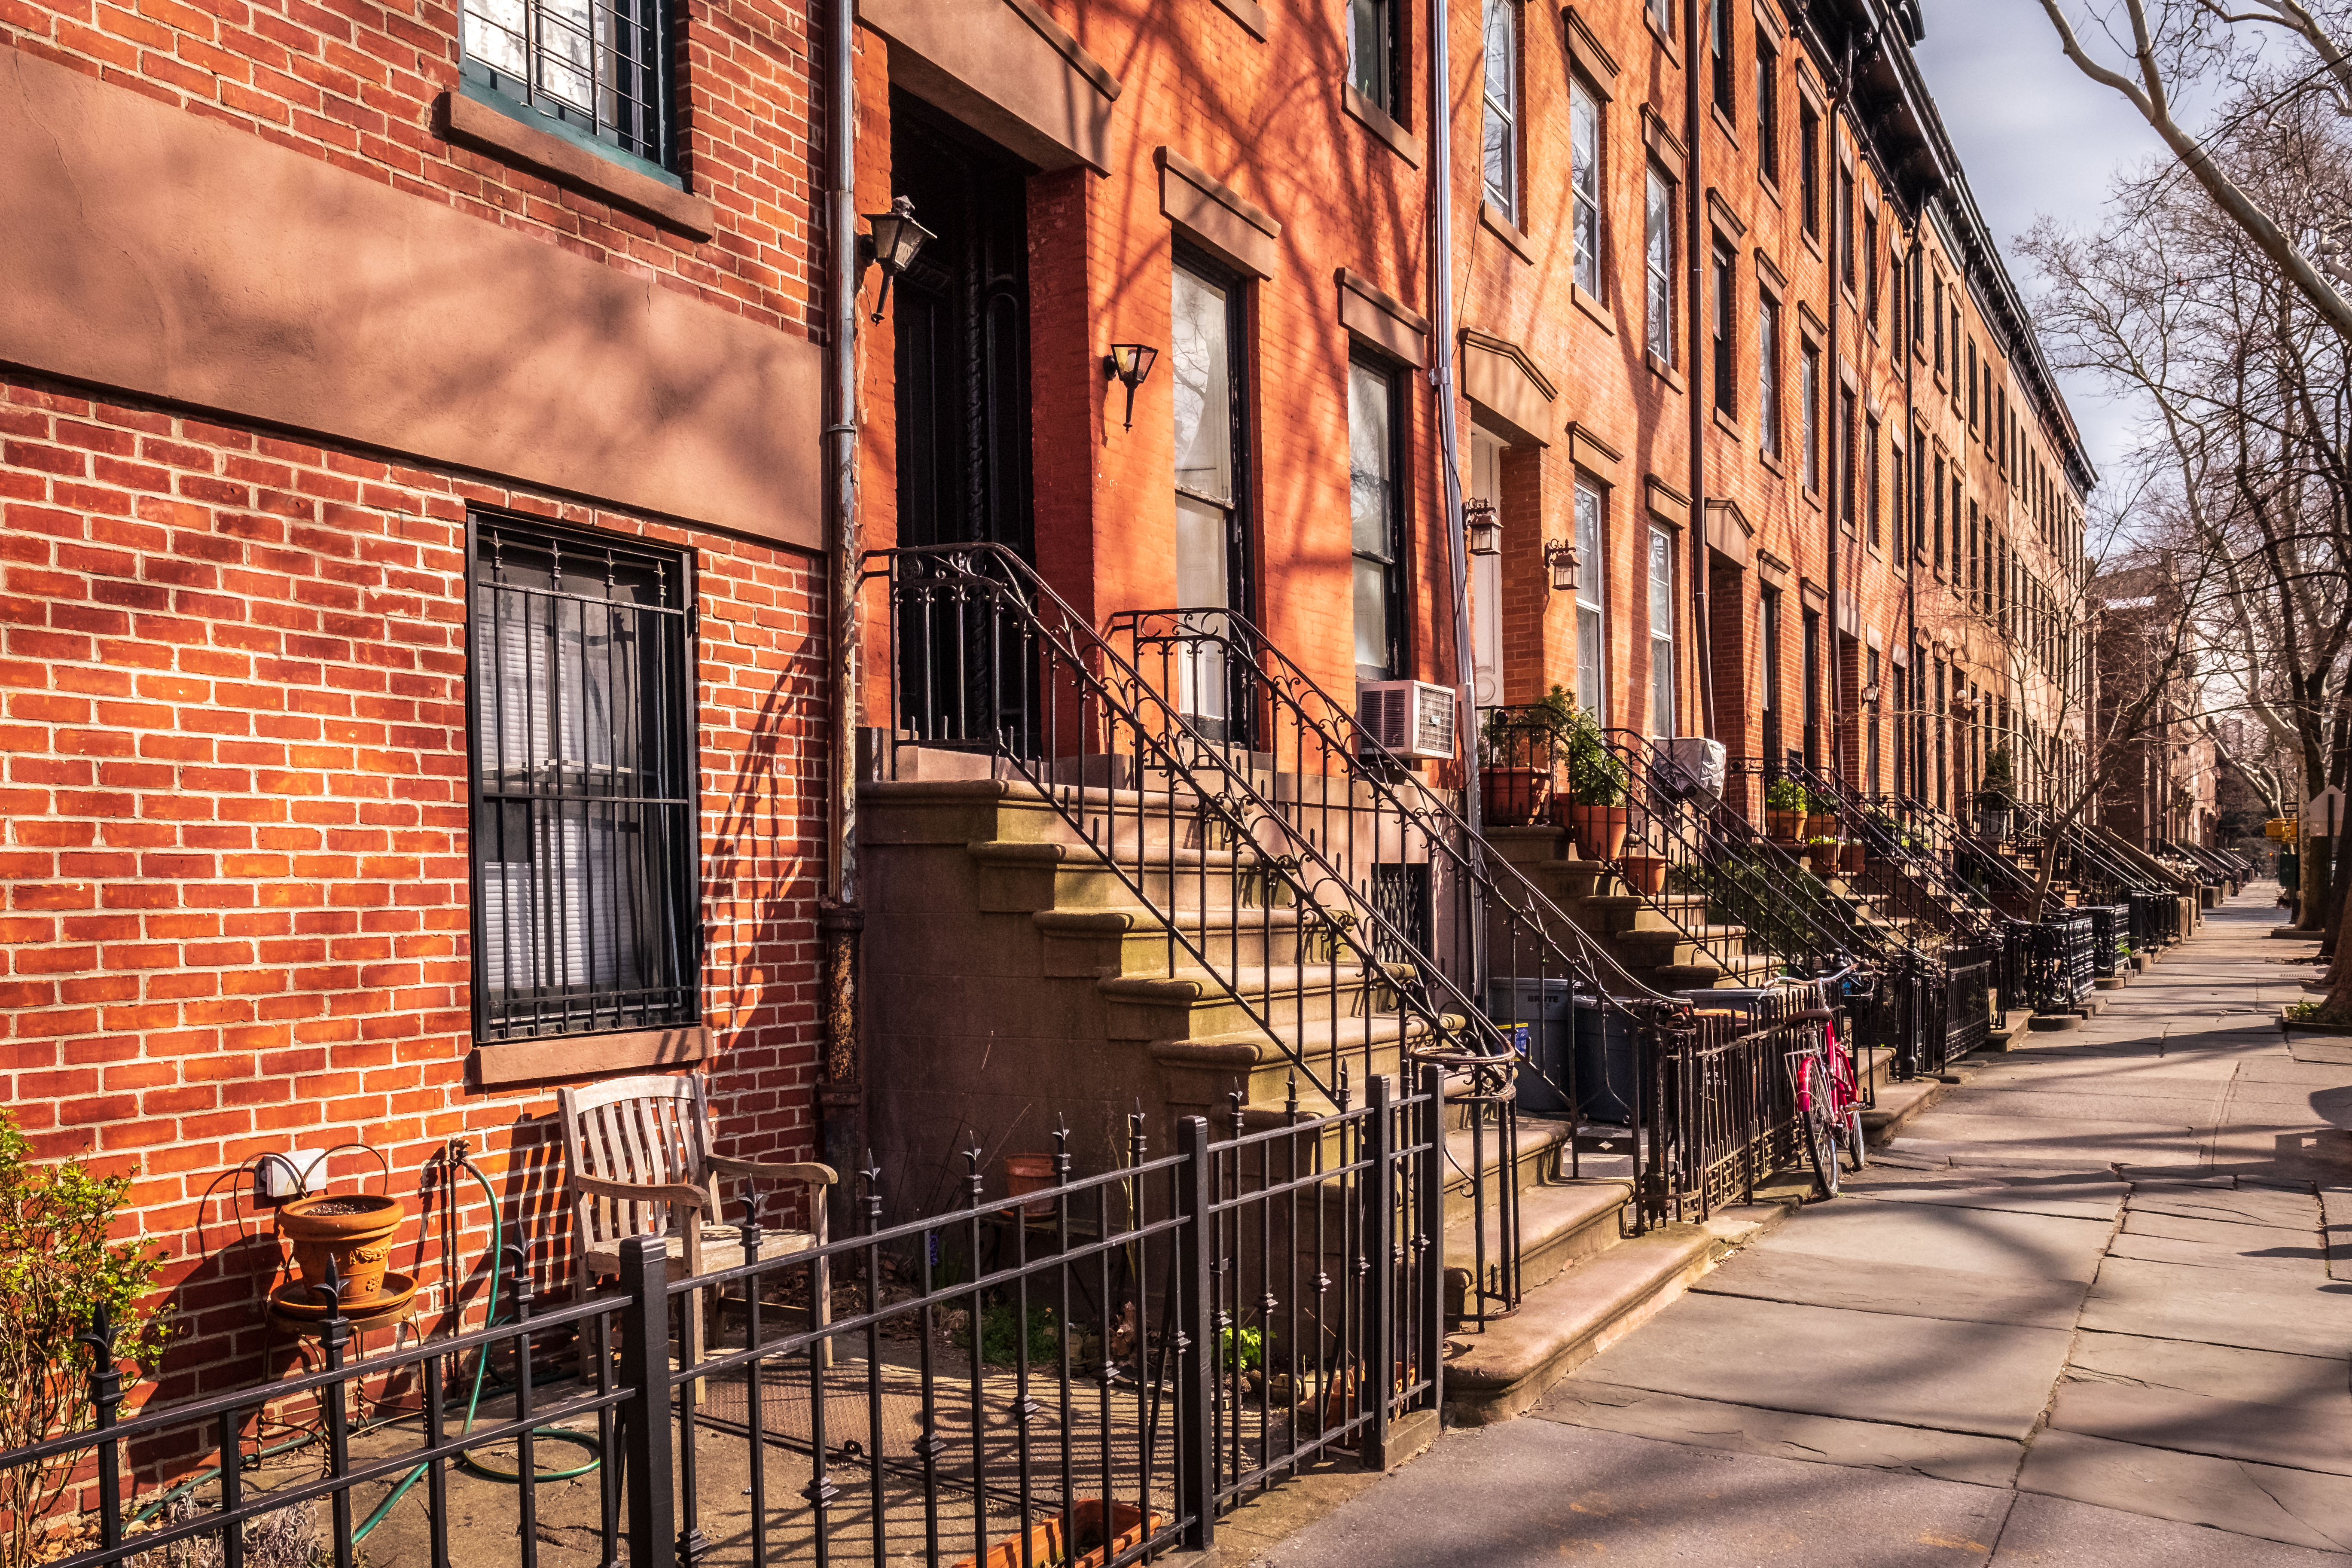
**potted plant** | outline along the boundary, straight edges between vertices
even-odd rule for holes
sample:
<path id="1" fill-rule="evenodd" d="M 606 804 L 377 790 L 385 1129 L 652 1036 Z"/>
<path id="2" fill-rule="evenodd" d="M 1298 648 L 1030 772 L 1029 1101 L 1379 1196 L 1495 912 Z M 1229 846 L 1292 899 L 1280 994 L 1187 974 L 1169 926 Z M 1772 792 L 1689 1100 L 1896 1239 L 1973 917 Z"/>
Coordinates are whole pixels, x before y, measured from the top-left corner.
<path id="1" fill-rule="evenodd" d="M 1563 687 L 1555 683 L 1543 700 L 1522 709 L 1489 709 L 1481 731 L 1480 783 L 1482 822 L 1489 826 L 1523 826 L 1538 821 L 1547 809 L 1553 786 L 1553 766 L 1561 739 L 1571 724 L 1575 707 Z"/>
<path id="2" fill-rule="evenodd" d="M 1804 787 L 1792 779 L 1782 778 L 1772 781 L 1766 791 L 1768 837 L 1779 841 L 1796 842 L 1804 837 L 1805 819 L 1810 807 L 1810 798 Z"/>
<path id="3" fill-rule="evenodd" d="M 1646 897 L 1654 897 L 1664 892 L 1669 863 L 1664 857 L 1643 853 L 1624 855 L 1618 859 L 1623 878 L 1630 890 Z"/>
<path id="4" fill-rule="evenodd" d="M 1866 868 L 1867 852 L 1865 844 L 1859 839 L 1844 842 L 1839 852 L 1839 862 L 1843 872 L 1849 877 L 1860 876 Z"/>
<path id="5" fill-rule="evenodd" d="M 1837 829 L 1833 801 L 1825 795 L 1805 791 L 1805 837 L 1811 841 L 1832 837 Z"/>
<path id="6" fill-rule="evenodd" d="M 1826 875 L 1835 870 L 1837 863 L 1838 841 L 1832 837 L 1824 834 L 1811 837 L 1806 840 L 1805 848 L 1810 868 L 1818 874 Z"/>
<path id="7" fill-rule="evenodd" d="M 1568 775 L 1565 802 L 1555 802 L 1555 820 L 1570 831 L 1584 858 L 1613 859 L 1622 853 L 1628 827 L 1627 781 L 1624 764 L 1609 748 L 1598 724 L 1590 713 L 1575 710 L 1564 738 Z"/>
<path id="8" fill-rule="evenodd" d="M 285 1204 L 277 1214 L 277 1231 L 292 1247 L 294 1263 L 305 1289 L 323 1286 L 332 1259 L 340 1300 L 348 1306 L 372 1304 L 383 1292 L 394 1235 L 402 1221 L 404 1205 L 397 1196 L 362 1194 L 320 1194 Z"/>

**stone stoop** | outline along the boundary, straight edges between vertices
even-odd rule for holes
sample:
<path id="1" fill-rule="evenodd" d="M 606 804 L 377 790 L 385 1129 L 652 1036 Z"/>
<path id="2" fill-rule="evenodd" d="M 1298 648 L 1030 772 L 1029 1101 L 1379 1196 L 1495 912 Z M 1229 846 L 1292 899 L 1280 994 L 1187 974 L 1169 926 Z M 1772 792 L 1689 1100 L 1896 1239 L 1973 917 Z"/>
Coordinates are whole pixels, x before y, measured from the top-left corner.
<path id="1" fill-rule="evenodd" d="M 1628 891 L 1605 861 L 1565 857 L 1571 842 L 1564 828 L 1539 826 L 1488 829 L 1486 839 L 1635 980 L 1663 993 L 1762 984 L 1777 967 L 1768 956 L 1744 952 L 1745 927 L 1716 921 L 1703 897 L 1687 894 L 1644 895 Z M 1699 931 L 1704 942 L 1685 934 L 1685 928 Z"/>

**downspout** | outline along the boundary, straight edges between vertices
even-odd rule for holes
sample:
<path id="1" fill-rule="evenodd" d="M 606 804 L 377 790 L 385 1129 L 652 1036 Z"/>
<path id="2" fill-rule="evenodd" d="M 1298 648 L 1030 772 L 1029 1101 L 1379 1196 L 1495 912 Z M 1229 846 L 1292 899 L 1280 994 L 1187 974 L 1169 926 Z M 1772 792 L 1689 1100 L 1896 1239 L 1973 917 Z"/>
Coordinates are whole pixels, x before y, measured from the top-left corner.
<path id="1" fill-rule="evenodd" d="M 1705 240 L 1700 31 L 1701 0 L 1685 0 L 1685 139 L 1687 163 L 1686 224 L 1686 302 L 1690 323 L 1687 386 L 1691 600 L 1694 617 L 1693 647 L 1700 703 L 1701 734 L 1713 739 L 1717 734 L 1713 682 L 1705 483 L 1705 435 L 1706 425 L 1707 323 L 1706 292 L 1707 251 L 1702 247 Z"/>
<path id="2" fill-rule="evenodd" d="M 862 707 L 857 606 L 862 549 L 858 507 L 858 246 L 856 194 L 854 45 L 856 0 L 831 0 L 826 71 L 830 186 L 826 197 L 827 301 L 832 316 L 826 342 L 824 456 L 828 478 L 830 599 L 828 671 L 834 696 L 828 741 L 829 803 L 827 878 L 819 910 L 824 1060 L 818 1096 L 824 1162 L 842 1173 L 858 1169 L 866 1142 L 858 996 L 863 919 L 857 856 L 858 731 Z M 848 1184 L 837 1184 L 835 1222 L 845 1222 Z"/>
<path id="3" fill-rule="evenodd" d="M 1428 374 L 1435 394 L 1440 436 L 1441 506 L 1448 549 L 1464 787 L 1462 815 L 1470 830 L 1469 854 L 1475 865 L 1482 832 L 1477 729 L 1454 365 L 1455 351 L 1452 294 L 1454 283 L 1451 190 L 1453 121 L 1451 111 L 1448 0 L 1430 0 L 1432 89 L 1430 196 L 1433 212 L 1431 279 L 1433 334 L 1435 358 Z M 1473 917 L 1474 942 L 1484 922 Z"/>
<path id="4" fill-rule="evenodd" d="M 1905 402 L 1904 436 L 1910 474 L 1904 536 L 1899 546 L 1905 553 L 1906 607 L 1904 652 L 1907 671 L 1905 695 L 1914 713 L 1924 712 L 1924 662 L 1917 661 L 1916 600 L 1921 565 L 1916 546 L 1925 517 L 1925 469 L 1916 418 L 1915 388 L 1917 293 L 1909 285 L 1924 268 L 1922 238 L 1926 210 L 1924 198 L 1911 228 L 1911 243 L 1906 255 L 1903 316 L 1906 338 L 1895 344 L 1904 367 Z M 1901 720 L 1902 752 L 1907 763 L 1908 787 L 1896 792 L 1924 800 L 1923 765 L 1920 754 L 1925 724 L 1906 716 Z"/>
<path id="5" fill-rule="evenodd" d="M 1826 291 L 1828 482 L 1825 567 L 1828 647 L 1827 764 L 1832 777 L 1844 779 L 1843 746 L 1843 619 L 1840 592 L 1840 537 L 1843 525 L 1843 507 L 1853 454 L 1845 434 L 1846 407 L 1840 342 L 1840 303 L 1853 216 L 1842 177 L 1838 124 L 1847 98 L 1854 60 L 1854 40 L 1848 38 L 1840 69 L 1830 89 L 1825 130 L 1826 191 L 1830 216 Z"/>

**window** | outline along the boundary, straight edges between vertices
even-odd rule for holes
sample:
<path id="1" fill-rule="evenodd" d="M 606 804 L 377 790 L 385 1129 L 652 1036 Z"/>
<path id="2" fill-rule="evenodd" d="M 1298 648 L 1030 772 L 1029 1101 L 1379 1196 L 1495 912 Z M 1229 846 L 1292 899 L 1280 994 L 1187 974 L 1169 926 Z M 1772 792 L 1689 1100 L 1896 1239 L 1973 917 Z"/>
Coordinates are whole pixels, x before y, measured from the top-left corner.
<path id="1" fill-rule="evenodd" d="M 1933 278 L 1932 291 L 1934 322 L 1933 331 L 1932 361 L 1935 374 L 1940 380 L 1945 374 L 1946 333 L 1945 328 L 1944 285 L 1939 272 Z"/>
<path id="2" fill-rule="evenodd" d="M 1735 65 L 1729 8 L 1727 0 L 1709 0 L 1709 19 L 1712 95 L 1715 106 L 1728 121 L 1736 118 Z"/>
<path id="3" fill-rule="evenodd" d="M 478 1039 L 498 1041 L 673 1026 L 699 1017 L 690 574 L 680 553 L 533 523 L 477 516 L 469 531 L 469 697 L 475 1025 Z"/>
<path id="4" fill-rule="evenodd" d="M 1931 531 L 1932 544 L 1932 563 L 1935 570 L 1940 576 L 1945 563 L 1945 536 L 1946 518 L 1944 494 L 1945 478 L 1945 460 L 1939 453 L 1933 459 L 1931 493 L 1933 512 Z"/>
<path id="5" fill-rule="evenodd" d="M 620 163 L 646 165 L 667 184 L 680 183 L 667 171 L 673 160 L 671 114 L 667 89 L 670 12 L 658 0 L 462 0 L 461 74 L 467 85 L 530 107 Z"/>
<path id="6" fill-rule="evenodd" d="M 1976 345 L 1971 338 L 1967 344 L 1967 419 L 1972 432 L 1979 427 L 1979 375 Z"/>
<path id="7" fill-rule="evenodd" d="M 1651 732 L 1661 737 L 1675 734 L 1674 535 L 1666 529 L 1653 526 L 1649 533 L 1648 571 L 1650 639 L 1652 672 Z"/>
<path id="8" fill-rule="evenodd" d="M 1835 193 L 1836 211 L 1832 215 L 1839 278 L 1847 292 L 1853 293 L 1856 280 L 1853 223 L 1855 195 L 1853 176 L 1851 171 L 1842 167 L 1838 173 Z"/>
<path id="9" fill-rule="evenodd" d="M 1735 336 L 1737 266 L 1735 255 L 1728 247 L 1717 245 L 1713 258 L 1712 366 L 1715 409 L 1727 416 L 1737 416 Z"/>
<path id="10" fill-rule="evenodd" d="M 1864 309 L 1865 323 L 1874 333 L 1879 327 L 1881 297 L 1880 250 L 1877 217 L 1874 209 L 1864 215 Z"/>
<path id="11" fill-rule="evenodd" d="M 1770 35 L 1759 21 L 1757 28 L 1755 85 L 1759 172 L 1764 179 L 1777 186 L 1780 177 L 1778 79 L 1778 55 Z"/>
<path id="12" fill-rule="evenodd" d="M 1884 549 L 1884 540 L 1881 497 L 1881 425 L 1875 417 L 1867 419 L 1864 433 L 1862 484 L 1869 544 L 1874 550 Z"/>
<path id="13" fill-rule="evenodd" d="M 1801 375 L 1802 485 L 1807 491 L 1818 493 L 1822 487 L 1822 458 L 1820 426 L 1822 355 L 1819 348 L 1808 342 L 1802 350 Z"/>
<path id="14" fill-rule="evenodd" d="M 1577 668 L 1577 700 L 1579 707 L 1602 722 L 1607 723 L 1604 618 L 1605 615 L 1603 492 L 1596 486 L 1580 477 L 1575 489 L 1576 521 L 1576 548 L 1580 565 L 1580 584 L 1576 592 Z"/>
<path id="15" fill-rule="evenodd" d="M 1662 37 L 1671 41 L 1675 35 L 1675 0 L 1645 0 L 1645 16 L 1650 26 Z"/>
<path id="16" fill-rule="evenodd" d="M 1349 80 L 1357 91 L 1401 123 L 1404 118 L 1402 111 L 1401 30 L 1403 13 L 1402 0 L 1349 0 Z"/>
<path id="17" fill-rule="evenodd" d="M 1874 796 L 1881 794 L 1881 704 L 1875 694 L 1881 683 L 1881 655 L 1875 647 L 1866 650 L 1866 674 L 1864 691 L 1872 694 L 1866 711 L 1864 788 L 1868 794 Z"/>
<path id="18" fill-rule="evenodd" d="M 1822 120 L 1809 104 L 1801 105 L 1800 135 L 1800 201 L 1801 223 L 1804 233 L 1817 240 L 1821 235 L 1821 211 L 1819 165 Z"/>
<path id="19" fill-rule="evenodd" d="M 1178 605 L 1190 611 L 1243 607 L 1240 584 L 1248 562 L 1244 515 L 1244 396 L 1241 289 L 1231 277 L 1181 254 L 1172 273 L 1171 346 Z M 1180 710 L 1199 721 L 1214 738 L 1225 738 L 1231 706 L 1222 647 L 1214 641 L 1184 642 L 1178 673 Z M 1211 624 L 1198 628 L 1214 634 L 1225 628 Z"/>
<path id="20" fill-rule="evenodd" d="M 1519 11 L 1517 0 L 1485 0 L 1484 147 L 1485 195 L 1514 223 L 1517 223 L 1519 186 L 1518 45 Z"/>
<path id="21" fill-rule="evenodd" d="M 1801 692 L 1803 732 L 1802 746 L 1804 760 L 1808 766 L 1818 767 L 1822 737 L 1821 668 L 1821 616 L 1817 610 L 1806 609 L 1801 616 Z"/>
<path id="22" fill-rule="evenodd" d="M 1845 532 L 1853 532 L 1856 521 L 1856 468 L 1855 458 L 1857 431 L 1855 398 L 1851 391 L 1841 386 L 1837 394 L 1838 413 L 1833 430 L 1834 449 L 1832 454 L 1833 476 L 1838 480 L 1838 518 Z"/>
<path id="23" fill-rule="evenodd" d="M 1759 638 L 1761 665 L 1759 692 L 1765 756 L 1777 765 L 1782 755 L 1781 725 L 1782 689 L 1781 674 L 1781 597 L 1779 590 L 1766 585 L 1759 593 Z"/>
<path id="24" fill-rule="evenodd" d="M 1674 272 L 1675 251 L 1675 184 L 1658 169 L 1653 165 L 1648 172 L 1645 207 L 1645 298 L 1647 350 L 1669 368 L 1675 364 L 1675 295 Z"/>
<path id="25" fill-rule="evenodd" d="M 1370 680 L 1391 679 L 1404 670 L 1402 595 L 1402 437 L 1396 374 L 1392 368 L 1361 360 L 1351 360 L 1349 369 L 1349 462 L 1355 646 L 1359 678 Z"/>
<path id="26" fill-rule="evenodd" d="M 1598 100 L 1586 82 L 1571 78 L 1570 90 L 1573 268 L 1573 283 L 1597 300 L 1601 296 L 1601 118 Z"/>
<path id="27" fill-rule="evenodd" d="M 1758 344 L 1759 447 L 1765 455 L 1777 458 L 1781 454 L 1781 417 L 1780 344 L 1780 304 L 1769 296 L 1759 292 Z"/>

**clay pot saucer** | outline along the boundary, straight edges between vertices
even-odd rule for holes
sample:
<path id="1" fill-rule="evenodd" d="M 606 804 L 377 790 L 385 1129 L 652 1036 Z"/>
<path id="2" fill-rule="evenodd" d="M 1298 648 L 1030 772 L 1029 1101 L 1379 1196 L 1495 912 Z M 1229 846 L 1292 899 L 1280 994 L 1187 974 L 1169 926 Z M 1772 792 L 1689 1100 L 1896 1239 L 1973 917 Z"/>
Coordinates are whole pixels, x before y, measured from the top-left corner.
<path id="1" fill-rule="evenodd" d="M 416 1280 L 408 1275 L 388 1272 L 383 1279 L 382 1295 L 365 1303 L 342 1303 L 345 1321 L 355 1326 L 364 1326 L 381 1319 L 397 1316 L 406 1308 L 418 1288 Z M 320 1291 L 303 1281 L 289 1280 L 272 1290 L 268 1298 L 269 1310 L 285 1318 L 305 1321 L 323 1321 L 328 1310 Z"/>

